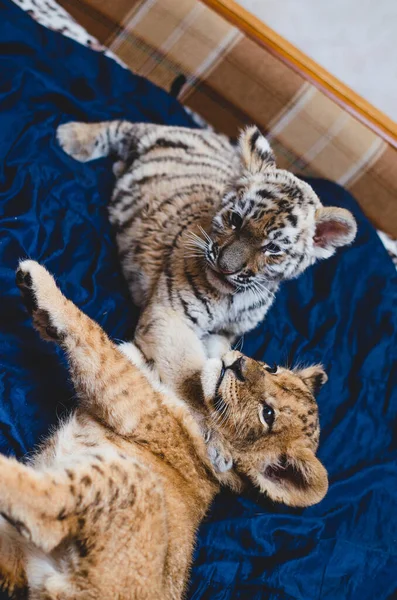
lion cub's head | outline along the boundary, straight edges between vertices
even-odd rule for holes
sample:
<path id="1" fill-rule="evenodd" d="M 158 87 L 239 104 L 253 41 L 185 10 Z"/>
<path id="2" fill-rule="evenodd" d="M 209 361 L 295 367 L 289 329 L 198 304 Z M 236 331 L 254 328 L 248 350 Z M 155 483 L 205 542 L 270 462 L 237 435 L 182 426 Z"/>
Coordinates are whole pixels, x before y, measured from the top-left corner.
<path id="1" fill-rule="evenodd" d="M 324 496 L 328 487 L 327 472 L 315 455 L 319 440 L 319 425 L 317 404 L 314 396 L 328 377 L 320 366 L 314 366 L 301 370 L 292 371 L 279 367 L 272 367 L 247 357 L 236 351 L 230 351 L 220 359 L 211 359 L 206 362 L 201 378 L 205 400 L 211 415 L 212 428 L 230 450 L 236 471 L 249 477 L 251 481 L 274 500 L 295 506 L 307 506 L 319 502 Z"/>

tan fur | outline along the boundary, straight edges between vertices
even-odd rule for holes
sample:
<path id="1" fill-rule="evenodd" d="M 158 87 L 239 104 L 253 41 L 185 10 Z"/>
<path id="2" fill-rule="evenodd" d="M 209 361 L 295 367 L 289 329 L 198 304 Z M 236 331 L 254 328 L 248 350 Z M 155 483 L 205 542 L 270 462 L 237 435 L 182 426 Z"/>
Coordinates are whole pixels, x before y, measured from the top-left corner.
<path id="1" fill-rule="evenodd" d="M 16 278 L 36 327 L 45 339 L 57 341 L 67 353 L 71 376 L 80 400 L 79 407 L 26 465 L 2 456 L 0 460 L 0 572 L 3 585 L 18 598 L 27 584 L 30 600 L 88 600 L 93 599 L 176 600 L 182 597 L 188 576 L 196 530 L 222 483 L 240 489 L 242 481 L 233 473 L 217 474 L 209 461 L 201 431 L 187 404 L 167 390 L 151 374 L 133 345 L 115 346 L 100 328 L 63 296 L 46 270 L 33 261 L 22 261 Z M 231 452 L 238 471 L 275 499 L 301 506 L 320 501 L 327 490 L 326 472 L 314 455 L 318 439 L 317 407 L 310 389 L 325 374 L 317 367 L 312 372 L 294 373 L 283 370 L 276 374 L 269 373 L 264 365 L 232 351 L 220 359 L 206 360 L 201 376 L 206 418 L 212 419 L 212 431 Z M 261 402 L 273 403 L 276 414 L 272 436 L 259 417 Z M 219 413 L 219 401 L 225 403 L 227 415 Z M 233 371 L 238 360 L 242 372 Z"/>

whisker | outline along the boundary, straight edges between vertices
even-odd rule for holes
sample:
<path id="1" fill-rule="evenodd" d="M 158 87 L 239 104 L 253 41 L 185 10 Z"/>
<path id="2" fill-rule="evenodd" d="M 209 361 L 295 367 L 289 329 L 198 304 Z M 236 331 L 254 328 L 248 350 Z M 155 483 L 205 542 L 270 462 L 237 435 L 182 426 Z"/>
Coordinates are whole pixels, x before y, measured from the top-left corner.
<path id="1" fill-rule="evenodd" d="M 220 398 L 215 401 L 214 405 L 216 409 L 216 419 L 211 414 L 213 426 L 214 425 L 218 427 L 222 427 L 225 425 L 229 418 L 230 409 L 229 405 L 224 402 L 222 398 Z"/>
<path id="2" fill-rule="evenodd" d="M 265 291 L 270 295 L 273 297 L 275 297 L 275 293 L 265 286 L 263 279 L 258 278 L 258 279 L 255 280 L 256 284 L 257 284 Z"/>
<path id="3" fill-rule="evenodd" d="M 227 404 L 222 400 L 224 399 L 220 399 L 219 401 L 219 405 L 220 403 L 222 407 L 220 411 L 220 414 L 222 417 L 227 409 Z M 223 407 L 222 405 L 223 403 Z"/>
<path id="4" fill-rule="evenodd" d="M 236 350 L 241 352 L 243 348 L 244 342 L 244 335 L 234 344 L 233 349 L 234 350 Z"/>
<path id="5" fill-rule="evenodd" d="M 191 243 L 195 243 L 195 244 L 199 243 L 206 246 L 207 245 L 206 241 L 201 238 L 197 237 L 194 237 L 194 234 L 191 234 L 189 237 L 188 241 Z"/>
<path id="6" fill-rule="evenodd" d="M 207 248 L 197 244 L 187 244 L 184 246 L 187 251 L 199 252 L 204 255 L 207 253 Z"/>
<path id="7" fill-rule="evenodd" d="M 232 295 L 234 296 L 236 294 L 240 292 L 243 288 L 243 287 L 237 284 L 236 287 L 236 288 Z"/>
<path id="8" fill-rule="evenodd" d="M 210 426 L 213 427 L 218 427 L 218 414 L 214 411 L 212 411 L 210 415 Z"/>
<path id="9" fill-rule="evenodd" d="M 197 240 L 190 240 L 184 244 L 185 247 L 189 248 L 199 248 L 206 251 L 208 247 L 204 242 L 201 242 Z"/>
<path id="10" fill-rule="evenodd" d="M 228 405 L 225 404 L 225 406 L 222 412 L 222 420 L 220 426 L 221 427 L 223 427 L 226 423 L 228 419 L 229 415 L 229 409 Z"/>
<path id="11" fill-rule="evenodd" d="M 191 239 L 187 239 L 189 240 L 185 241 L 184 246 L 195 246 L 199 245 L 205 247 L 206 247 L 206 245 L 204 241 L 202 239 L 201 241 L 193 238 Z"/>
<path id="12" fill-rule="evenodd" d="M 197 240 L 192 240 L 187 243 L 184 244 L 185 247 L 196 248 L 198 248 L 204 251 L 207 251 L 208 247 L 207 245 Z"/>
<path id="13" fill-rule="evenodd" d="M 212 238 L 209 235 L 202 227 L 202 226 L 198 225 L 199 229 L 204 236 L 208 242 L 212 244 L 213 242 Z"/>
<path id="14" fill-rule="evenodd" d="M 269 297 L 274 298 L 275 296 L 275 294 L 268 289 L 269 288 L 263 287 L 259 284 L 259 287 L 262 292 L 266 293 Z"/>
<path id="15" fill-rule="evenodd" d="M 253 292 L 254 296 L 256 302 L 260 303 L 262 299 L 262 295 L 254 282 L 252 283 L 251 292 Z"/>
<path id="16" fill-rule="evenodd" d="M 253 280 L 250 285 L 250 288 L 259 303 L 263 300 L 268 300 L 269 296 L 269 294 L 274 296 L 274 294 L 265 288 L 261 283 L 256 280 Z"/>
<path id="17" fill-rule="evenodd" d="M 191 237 L 197 240 L 198 240 L 203 243 L 206 243 L 206 241 L 195 233 L 192 231 L 190 230 L 186 232 L 186 235 Z"/>
<path id="18" fill-rule="evenodd" d="M 237 434 L 238 428 L 237 423 L 234 412 L 231 409 L 230 414 L 231 414 L 234 426 L 234 428 Z"/>

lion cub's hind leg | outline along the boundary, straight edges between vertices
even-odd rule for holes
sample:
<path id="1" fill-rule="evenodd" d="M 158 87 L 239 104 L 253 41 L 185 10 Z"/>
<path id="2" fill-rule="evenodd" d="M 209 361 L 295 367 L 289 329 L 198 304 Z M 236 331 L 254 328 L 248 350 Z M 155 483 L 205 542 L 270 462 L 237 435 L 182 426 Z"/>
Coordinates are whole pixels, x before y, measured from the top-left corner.
<path id="1" fill-rule="evenodd" d="M 162 491 L 149 471 L 135 461 L 113 449 L 98 447 L 83 454 L 71 457 L 67 464 L 39 470 L 0 455 L 0 512 L 14 531 L 13 538 L 6 529 L 0 531 L 0 549 L 6 544 L 6 553 L 0 555 L 0 572 L 8 589 L 23 589 L 20 585 L 27 581 L 30 589 L 41 590 L 43 595 L 38 594 L 37 598 L 94 599 L 95 595 L 70 594 L 70 590 L 103 590 L 104 596 L 107 588 L 117 589 L 117 582 L 123 583 L 124 587 L 132 583 L 127 564 L 120 559 L 125 554 L 127 562 L 131 556 L 137 562 L 141 561 L 142 548 L 146 548 L 151 561 L 155 566 L 152 576 L 161 578 L 162 562 L 158 560 L 158 548 L 166 545 L 166 526 L 164 517 Z M 144 517 L 149 510 L 157 531 L 152 532 Z M 106 569 L 110 556 L 119 556 L 113 570 Z M 13 541 L 13 552 L 10 553 L 9 541 Z M 145 564 L 139 564 L 140 570 L 145 571 Z M 62 594 L 55 594 L 63 585 Z M 95 570 L 92 565 L 103 565 Z M 26 562 L 22 571 L 22 559 Z"/>
<path id="2" fill-rule="evenodd" d="M 67 535 L 74 534 L 83 524 L 80 518 L 91 506 L 98 507 L 105 504 L 113 492 L 112 485 L 122 487 L 124 479 L 128 479 L 128 461 L 117 456 L 111 457 L 98 449 L 96 453 L 92 452 L 71 457 L 67 463 L 42 470 L 23 464 L 12 458 L 0 456 L 0 513 L 8 523 L 12 526 L 22 539 L 32 543 L 46 553 L 51 552 Z M 111 484 L 108 475 L 110 465 L 106 471 L 103 466 L 107 461 L 116 471 Z"/>
<path id="3" fill-rule="evenodd" d="M 26 577 L 23 551 L 17 533 L 4 516 L 0 516 L 0 590 L 6 591 L 11 598 L 25 600 L 27 597 L 27 582 Z"/>

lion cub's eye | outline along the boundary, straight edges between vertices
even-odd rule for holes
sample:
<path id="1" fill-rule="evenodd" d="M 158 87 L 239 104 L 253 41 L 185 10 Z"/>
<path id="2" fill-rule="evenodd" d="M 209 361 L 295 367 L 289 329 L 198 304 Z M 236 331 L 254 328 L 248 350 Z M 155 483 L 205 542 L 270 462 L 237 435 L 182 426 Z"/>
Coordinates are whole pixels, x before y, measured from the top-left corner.
<path id="1" fill-rule="evenodd" d="M 265 253 L 265 255 L 277 255 L 282 254 L 282 251 L 280 247 L 276 244 L 272 242 L 270 242 L 264 246 L 263 249 Z"/>
<path id="2" fill-rule="evenodd" d="M 275 413 L 273 408 L 267 404 L 264 404 L 261 411 L 260 415 L 262 423 L 267 425 L 270 429 L 271 428 L 274 422 L 275 417 Z"/>
<path id="3" fill-rule="evenodd" d="M 233 230 L 240 229 L 242 224 L 243 220 L 240 214 L 234 211 L 230 214 L 230 224 Z"/>
<path id="4" fill-rule="evenodd" d="M 275 362 L 273 365 L 274 366 L 265 366 L 265 370 L 270 373 L 272 374 L 276 374 L 278 369 L 278 367 Z"/>

